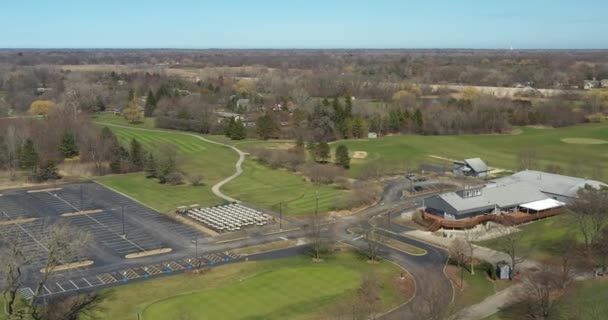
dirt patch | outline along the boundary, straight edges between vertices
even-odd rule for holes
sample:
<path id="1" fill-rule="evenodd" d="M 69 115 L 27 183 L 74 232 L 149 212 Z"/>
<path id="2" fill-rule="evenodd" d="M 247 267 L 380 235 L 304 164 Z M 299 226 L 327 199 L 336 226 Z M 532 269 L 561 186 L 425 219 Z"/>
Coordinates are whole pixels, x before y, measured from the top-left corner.
<path id="1" fill-rule="evenodd" d="M 98 213 L 102 213 L 104 211 L 100 209 L 93 209 L 91 210 L 86 210 L 74 212 L 70 212 L 62 214 L 61 216 L 63 217 L 67 217 L 83 215 Z"/>
<path id="2" fill-rule="evenodd" d="M 190 226 L 205 234 L 209 235 L 213 237 L 221 235 L 219 233 L 211 229 L 206 227 L 180 215 L 175 215 L 174 218 L 178 221 L 182 223 Z"/>
<path id="3" fill-rule="evenodd" d="M 354 151 L 352 155 L 352 159 L 356 159 L 359 160 L 367 158 L 368 154 L 366 151 Z"/>
<path id="4" fill-rule="evenodd" d="M 608 141 L 606 140 L 590 138 L 562 138 L 561 141 L 568 144 L 574 144 L 593 145 L 606 144 Z"/>
<path id="5" fill-rule="evenodd" d="M 58 191 L 62 189 L 63 188 L 47 188 L 45 189 L 30 190 L 26 192 L 28 193 L 36 193 L 45 192 Z"/>
<path id="6" fill-rule="evenodd" d="M 275 241 L 263 244 L 246 247 L 236 249 L 232 250 L 234 252 L 240 255 L 249 255 L 259 253 L 272 251 L 292 247 L 296 245 L 298 241 L 292 240 L 278 240 L 280 241 Z"/>
<path id="7" fill-rule="evenodd" d="M 22 223 L 26 223 L 31 222 L 37 220 L 37 218 L 21 218 L 23 219 L 18 219 L 4 220 L 0 221 L 0 226 L 16 224 Z"/>
<path id="8" fill-rule="evenodd" d="M 410 299 L 415 295 L 416 287 L 415 282 L 408 272 L 404 271 L 400 275 L 393 278 L 393 284 L 399 293 L 402 298 L 406 301 Z"/>
<path id="9" fill-rule="evenodd" d="M 454 284 L 455 288 L 461 291 L 465 290 L 467 287 L 467 282 L 463 280 L 461 285 L 461 269 L 453 265 L 447 265 L 445 269 L 446 273 L 448 277 L 452 282 Z"/>
<path id="10" fill-rule="evenodd" d="M 168 253 L 172 251 L 172 248 L 160 248 L 162 249 L 158 249 L 129 254 L 124 257 L 127 259 L 134 259 L 144 257 L 161 254 Z"/>
<path id="11" fill-rule="evenodd" d="M 54 268 L 50 271 L 51 273 L 56 272 L 68 270 L 77 268 L 86 267 L 94 264 L 94 261 L 90 260 L 85 260 L 78 262 L 70 263 L 58 266 Z M 40 269 L 41 274 L 42 273 L 46 273 L 44 269 Z"/>

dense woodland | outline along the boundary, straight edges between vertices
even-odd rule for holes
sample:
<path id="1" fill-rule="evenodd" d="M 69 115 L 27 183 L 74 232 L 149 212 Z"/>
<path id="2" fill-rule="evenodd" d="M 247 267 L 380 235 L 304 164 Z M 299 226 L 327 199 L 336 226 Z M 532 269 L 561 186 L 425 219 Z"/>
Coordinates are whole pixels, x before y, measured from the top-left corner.
<path id="1" fill-rule="evenodd" d="M 156 127 L 225 135 L 236 140 L 249 137 L 264 139 L 293 139 L 313 147 L 306 148 L 317 162 L 324 163 L 329 159 L 319 158 L 315 147 L 334 140 L 367 137 L 370 131 L 378 135 L 397 134 L 416 134 L 427 135 L 505 133 L 514 126 L 535 125 L 558 127 L 605 120 L 608 113 L 608 91 L 603 89 L 581 90 L 585 79 L 608 79 L 608 56 L 605 51 L 497 51 L 441 50 L 1 50 L 0 55 L 0 118 L 0 162 L 3 168 L 12 172 L 18 168 L 31 170 L 33 181 L 56 178 L 55 164 L 77 157 L 81 161 L 95 164 L 95 174 L 144 170 L 147 158 L 161 155 L 136 150 L 133 155 L 132 145 L 120 145 L 109 129 L 103 131 L 89 121 L 91 115 L 98 113 L 114 113 L 132 122 L 141 122 L 146 117 L 154 117 Z M 259 154 L 258 158 L 267 164 L 301 170 L 312 177 L 318 174 L 318 167 L 304 165 L 301 148 L 285 156 Z M 527 88 L 514 96 L 498 97 L 484 92 L 475 86 L 522 87 Z M 464 89 L 456 90 L 446 87 L 430 87 L 435 84 L 462 84 Z M 560 89 L 557 94 L 546 96 L 537 88 Z M 174 166 L 158 177 L 163 183 L 167 175 L 176 170 Z"/>

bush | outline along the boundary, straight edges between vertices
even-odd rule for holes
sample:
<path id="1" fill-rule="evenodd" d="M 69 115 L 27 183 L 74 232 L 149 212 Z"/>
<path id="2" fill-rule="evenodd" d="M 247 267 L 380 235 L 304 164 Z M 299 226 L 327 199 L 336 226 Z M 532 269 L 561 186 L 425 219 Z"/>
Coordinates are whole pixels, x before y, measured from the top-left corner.
<path id="1" fill-rule="evenodd" d="M 271 167 L 275 169 L 278 168 L 284 168 L 293 171 L 297 171 L 298 167 L 305 163 L 305 158 L 303 153 L 301 153 L 283 150 L 275 150 L 265 149 L 254 149 L 251 153 L 258 161 L 263 164 Z"/>
<path id="2" fill-rule="evenodd" d="M 203 185 L 202 181 L 204 180 L 204 176 L 201 174 L 193 174 L 188 177 L 189 182 L 193 185 L 191 186 L 199 186 Z"/>
<path id="3" fill-rule="evenodd" d="M 173 186 L 183 184 L 184 178 L 183 174 L 182 173 L 177 171 L 174 171 L 170 173 L 165 178 L 167 183 Z"/>
<path id="4" fill-rule="evenodd" d="M 311 181 L 315 183 L 326 184 L 330 184 L 336 182 L 338 178 L 347 175 L 344 169 L 339 167 L 332 164 L 326 164 L 310 163 L 302 166 L 302 171 Z"/>

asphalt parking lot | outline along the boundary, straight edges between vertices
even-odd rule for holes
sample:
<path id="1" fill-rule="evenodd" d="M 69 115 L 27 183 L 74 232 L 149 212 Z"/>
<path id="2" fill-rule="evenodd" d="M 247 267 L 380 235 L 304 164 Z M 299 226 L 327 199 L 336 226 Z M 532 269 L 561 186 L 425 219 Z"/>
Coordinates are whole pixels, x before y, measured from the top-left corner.
<path id="1" fill-rule="evenodd" d="M 47 249 L 45 245 L 48 226 L 57 222 L 65 222 L 92 234 L 93 242 L 88 250 L 81 256 L 69 257 L 66 263 L 87 260 L 95 261 L 92 266 L 54 273 L 52 278 L 43 289 L 43 295 L 52 295 L 126 282 L 136 279 L 146 279 L 153 276 L 186 270 L 201 266 L 228 262 L 239 257 L 230 252 L 208 253 L 201 244 L 198 256 L 194 255 L 194 239 L 204 245 L 206 236 L 195 229 L 175 221 L 129 198 L 98 184 L 92 182 L 79 184 L 59 185 L 53 188 L 34 190 L 25 189 L 2 191 L 0 198 L 0 224 L 0 234 L 20 243 L 30 260 L 26 282 L 30 287 L 25 286 L 21 292 L 27 297 L 32 295 L 31 286 L 44 262 Z M 172 248 L 170 253 L 134 259 L 126 259 L 126 255 L 162 248 Z"/>

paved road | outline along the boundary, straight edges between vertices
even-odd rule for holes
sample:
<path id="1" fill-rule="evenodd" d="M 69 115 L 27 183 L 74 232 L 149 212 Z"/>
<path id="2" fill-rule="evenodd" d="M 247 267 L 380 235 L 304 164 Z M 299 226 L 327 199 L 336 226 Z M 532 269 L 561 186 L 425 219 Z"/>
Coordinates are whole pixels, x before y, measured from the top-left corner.
<path id="1" fill-rule="evenodd" d="M 230 145 L 207 139 L 197 134 L 193 134 L 177 131 L 161 130 L 155 129 L 139 128 L 127 126 L 112 124 L 101 122 L 95 122 L 107 126 L 123 128 L 127 129 L 144 131 L 157 132 L 161 132 L 184 135 L 196 138 L 206 142 L 227 147 L 235 151 L 239 156 L 239 158 L 235 165 L 235 173 L 221 181 L 212 186 L 212 192 L 217 196 L 230 202 L 241 202 L 225 194 L 219 189 L 224 185 L 237 177 L 243 173 L 242 164 L 247 154 L 234 146 Z"/>

